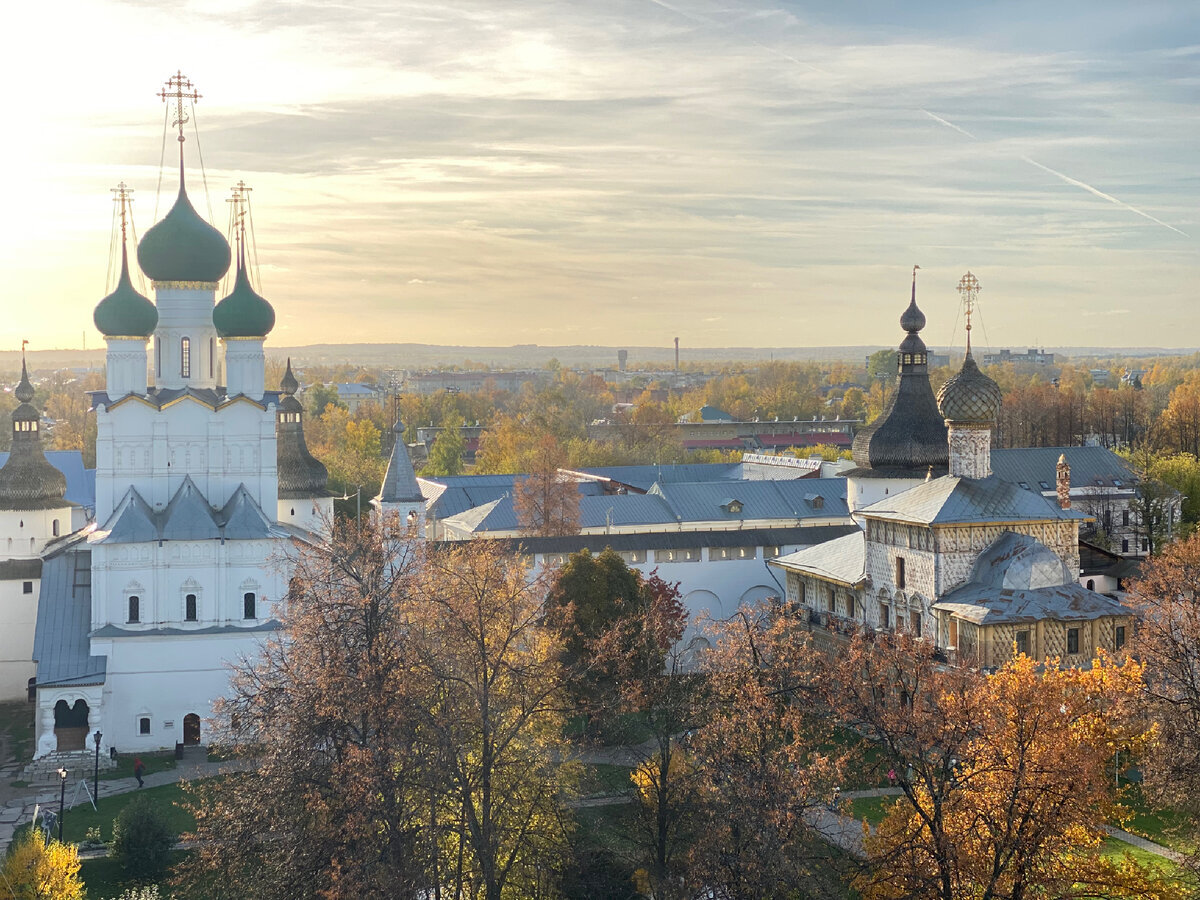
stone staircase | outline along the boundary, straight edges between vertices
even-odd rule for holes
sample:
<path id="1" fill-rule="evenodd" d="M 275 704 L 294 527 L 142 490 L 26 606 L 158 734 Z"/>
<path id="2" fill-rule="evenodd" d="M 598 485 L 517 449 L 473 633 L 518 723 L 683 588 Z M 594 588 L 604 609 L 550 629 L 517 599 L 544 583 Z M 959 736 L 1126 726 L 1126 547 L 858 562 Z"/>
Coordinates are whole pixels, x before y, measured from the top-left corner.
<path id="1" fill-rule="evenodd" d="M 32 784 L 57 784 L 59 780 L 58 769 L 65 768 L 68 772 L 67 781 L 71 786 L 81 778 L 91 777 L 95 767 L 95 754 L 94 750 L 55 751 L 31 762 L 21 771 L 20 778 Z M 116 762 L 110 759 L 107 753 L 102 752 L 99 761 L 100 771 L 106 771 L 116 767 Z"/>

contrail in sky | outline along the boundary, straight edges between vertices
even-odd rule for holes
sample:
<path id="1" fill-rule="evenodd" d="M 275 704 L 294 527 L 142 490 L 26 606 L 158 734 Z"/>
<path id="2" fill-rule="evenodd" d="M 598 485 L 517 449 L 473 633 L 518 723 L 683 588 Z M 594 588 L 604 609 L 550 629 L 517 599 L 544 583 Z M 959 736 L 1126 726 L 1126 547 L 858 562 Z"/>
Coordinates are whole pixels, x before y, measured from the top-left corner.
<path id="1" fill-rule="evenodd" d="M 1185 237 L 1191 238 L 1189 234 L 1125 202 L 1083 182 L 1041 164 L 1026 156 L 1020 156 L 1023 161 L 1056 177 L 1068 184 L 1075 186 Z M 663 0 L 647 0 L 652 3 L 688 20 L 724 31 L 736 33 L 724 23 L 703 15 L 686 11 Z M 774 55 L 821 74 L 828 75 L 832 74 L 802 60 L 743 34 L 738 34 L 741 38 Z M 940 124 L 973 140 L 980 140 L 969 131 L 925 109 L 920 109 L 922 113 Z"/>

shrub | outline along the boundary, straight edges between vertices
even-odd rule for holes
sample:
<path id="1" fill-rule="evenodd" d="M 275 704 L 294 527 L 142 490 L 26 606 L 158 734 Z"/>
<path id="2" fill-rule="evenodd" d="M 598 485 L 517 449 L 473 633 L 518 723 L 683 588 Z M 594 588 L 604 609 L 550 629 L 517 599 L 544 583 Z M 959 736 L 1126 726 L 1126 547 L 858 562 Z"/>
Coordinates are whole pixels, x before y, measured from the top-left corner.
<path id="1" fill-rule="evenodd" d="M 153 800 L 145 795 L 139 795 L 122 810 L 114 822 L 110 856 L 118 861 L 127 877 L 138 882 L 150 882 L 160 880 L 167 870 L 169 853 L 177 838 L 171 832 L 165 813 Z"/>
<path id="2" fill-rule="evenodd" d="M 129 888 L 122 892 L 115 900 L 161 900 L 161 896 L 159 888 L 157 884 Z"/>
<path id="3" fill-rule="evenodd" d="M 47 842 L 39 829 L 32 829 L 12 845 L 0 871 L 0 881 L 6 893 L 19 900 L 32 900 L 43 897 L 52 897 L 56 900 L 83 900 L 85 893 L 84 886 L 79 877 L 80 865 L 75 847 L 52 840 Z"/>

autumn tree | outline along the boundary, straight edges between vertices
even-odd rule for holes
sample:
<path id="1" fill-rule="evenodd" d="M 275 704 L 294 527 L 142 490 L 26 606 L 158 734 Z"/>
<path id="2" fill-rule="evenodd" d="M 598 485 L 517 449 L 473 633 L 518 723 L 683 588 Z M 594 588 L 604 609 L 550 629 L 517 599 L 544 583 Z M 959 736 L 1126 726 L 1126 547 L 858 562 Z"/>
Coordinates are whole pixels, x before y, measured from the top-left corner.
<path id="1" fill-rule="evenodd" d="M 580 525 L 580 505 L 578 489 L 574 481 L 560 474 L 559 469 L 567 462 L 557 442 L 552 436 L 546 435 L 539 441 L 527 476 L 514 482 L 513 504 L 519 527 L 523 533 L 538 536 L 552 536 L 578 534 Z"/>
<path id="2" fill-rule="evenodd" d="M 1142 675 L 1139 665 L 1096 660 L 1090 669 L 1042 667 L 1021 654 L 990 676 L 939 666 L 921 642 L 869 642 L 856 638 L 853 669 L 839 664 L 827 699 L 851 715 L 876 739 L 902 793 L 866 845 L 869 868 L 857 885 L 869 900 L 916 898 L 1003 900 L 1030 897 L 1135 897 L 1172 896 L 1156 869 L 1142 869 L 1130 859 L 1114 861 L 1099 852 L 1105 824 L 1116 807 L 1111 765 L 1117 750 L 1138 742 L 1140 731 L 1118 712 L 1136 692 Z M 854 671 L 861 684 L 843 680 Z"/>
<path id="3" fill-rule="evenodd" d="M 845 754 L 833 751 L 832 720 L 819 705 L 817 689 L 821 658 L 808 639 L 777 607 L 746 608 L 713 630 L 714 647 L 704 656 L 703 667 L 708 676 L 705 722 L 686 744 L 698 774 L 691 786 L 697 793 L 695 839 L 689 853 L 689 883 L 714 889 L 717 896 L 773 900 L 836 895 L 841 873 L 831 847 L 814 830 L 815 811 L 832 801 L 844 774 Z"/>
<path id="4" fill-rule="evenodd" d="M 552 897 L 565 858 L 568 819 L 558 802 L 570 785 L 570 770 L 556 762 L 564 723 L 563 672 L 557 638 L 544 624 L 546 576 L 531 576 L 525 563 L 489 542 L 468 542 L 429 554 L 423 570 L 421 606 L 413 609 L 406 627 L 413 642 L 416 677 L 433 691 L 420 709 L 422 742 L 440 774 L 434 831 L 440 851 L 431 883 L 452 885 L 454 897 L 467 896 L 487 900 Z"/>
<path id="5" fill-rule="evenodd" d="M 84 884 L 79 877 L 80 863 L 75 846 L 53 840 L 47 841 L 40 828 L 31 828 L 11 846 L 0 870 L 0 882 L 6 895 L 16 900 L 83 900 L 86 895 Z"/>
<path id="6" fill-rule="evenodd" d="M 416 549 L 396 522 L 336 523 L 327 542 L 302 549 L 295 560 L 281 633 L 265 641 L 258 657 L 235 666 L 228 699 L 218 708 L 225 743 L 236 753 L 256 760 L 255 768 L 223 779 L 198 783 L 194 799 L 197 846 L 179 878 L 180 889 L 212 898 L 271 898 L 412 897 L 426 883 L 436 849 L 420 830 L 430 809 L 423 758 L 415 752 L 420 728 L 413 711 L 423 694 L 410 677 L 412 661 L 406 638 L 406 618 L 416 593 Z"/>
<path id="7" fill-rule="evenodd" d="M 1146 663 L 1146 680 L 1142 704 L 1147 719 L 1156 723 L 1158 731 L 1150 745 L 1145 764 L 1146 786 L 1155 798 L 1181 811 L 1188 819 L 1193 846 L 1200 846 L 1194 839 L 1200 835 L 1200 534 L 1172 544 L 1142 566 L 1141 577 L 1130 585 L 1128 600 L 1142 616 L 1135 640 L 1135 652 Z M 1200 874 L 1200 850 L 1186 861 L 1193 872 Z"/>

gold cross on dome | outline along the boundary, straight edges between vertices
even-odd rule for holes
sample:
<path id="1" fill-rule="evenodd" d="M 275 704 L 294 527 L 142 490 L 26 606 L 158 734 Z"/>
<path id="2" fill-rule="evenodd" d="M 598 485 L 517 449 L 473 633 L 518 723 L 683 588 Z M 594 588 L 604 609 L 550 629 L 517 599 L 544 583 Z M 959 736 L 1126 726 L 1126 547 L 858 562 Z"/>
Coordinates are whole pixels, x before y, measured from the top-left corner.
<path id="1" fill-rule="evenodd" d="M 185 139 L 183 131 L 183 125 L 190 120 L 185 110 L 184 101 L 189 100 L 193 102 L 201 98 L 190 81 L 177 70 L 177 74 L 169 78 L 158 95 L 164 102 L 174 101 L 176 105 L 176 116 L 171 125 L 179 127 L 178 141 L 182 143 Z"/>
<path id="2" fill-rule="evenodd" d="M 132 202 L 132 197 L 133 189 L 128 187 L 122 180 L 116 188 L 111 189 L 111 192 L 115 194 L 114 201 L 119 204 L 119 212 L 121 223 L 122 241 L 123 245 L 126 237 L 127 221 L 127 205 Z"/>
<path id="3" fill-rule="evenodd" d="M 957 289 L 962 297 L 966 322 L 965 326 L 968 354 L 970 349 L 971 317 L 978 293 L 982 288 L 976 276 L 969 271 L 960 279 Z"/>
<path id="4" fill-rule="evenodd" d="M 232 204 L 235 226 L 235 239 L 241 241 L 245 231 L 245 220 L 249 199 L 248 194 L 254 189 L 240 179 L 231 189 L 231 195 L 226 202 Z"/>

